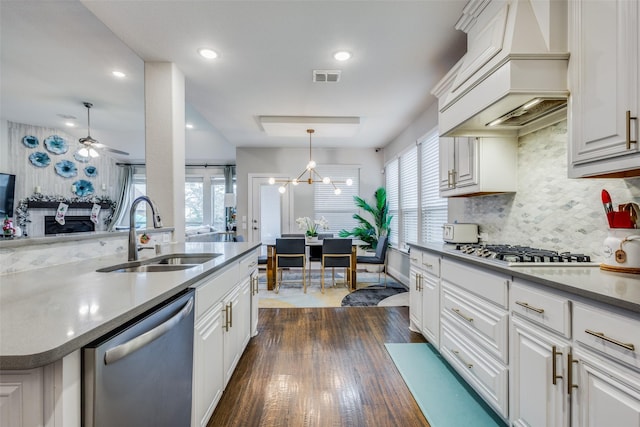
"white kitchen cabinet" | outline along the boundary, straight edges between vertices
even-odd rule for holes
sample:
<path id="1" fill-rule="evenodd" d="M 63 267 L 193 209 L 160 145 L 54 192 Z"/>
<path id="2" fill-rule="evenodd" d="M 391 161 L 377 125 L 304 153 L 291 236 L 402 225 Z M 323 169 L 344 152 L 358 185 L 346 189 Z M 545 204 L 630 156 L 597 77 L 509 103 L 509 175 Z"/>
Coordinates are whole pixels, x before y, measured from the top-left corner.
<path id="1" fill-rule="evenodd" d="M 461 137 L 449 138 L 441 137 L 440 142 L 440 197 L 471 196 L 496 193 L 513 192 L 517 191 L 517 140 L 512 137 L 485 137 L 479 138 Z"/>
<path id="2" fill-rule="evenodd" d="M 638 118 L 640 111 L 640 6 L 638 1 L 620 0 L 591 0 L 587 1 L 569 1 L 569 46 L 571 54 L 569 65 L 569 83 L 571 95 L 569 99 L 569 177 L 618 176 L 640 176 L 640 152 Z"/>
<path id="3" fill-rule="evenodd" d="M 421 331 L 424 337 L 435 347 L 439 348 L 440 324 L 440 257 L 426 252 L 422 252 L 422 284 L 421 288 L 422 294 L 422 322 Z"/>
<path id="4" fill-rule="evenodd" d="M 194 349 L 192 427 L 206 426 L 251 336 L 251 327 L 253 320 L 251 316 L 252 290 L 253 277 L 257 266 L 257 253 L 253 252 L 239 261 L 224 268 L 196 285 L 196 301 Z"/>
<path id="5" fill-rule="evenodd" d="M 508 297 L 509 277 L 460 262 L 444 258 L 441 263 L 441 308 L 440 323 L 441 327 L 440 348 L 441 354 L 492 408 L 506 421 L 509 416 L 509 369 L 508 332 L 509 319 L 508 312 Z"/>
<path id="6" fill-rule="evenodd" d="M 576 387 L 572 387 L 572 396 L 575 401 L 572 414 L 572 426 L 577 427 L 597 427 L 604 426 L 627 427 L 640 427 L 640 376 L 637 371 L 629 369 L 623 365 L 611 361 L 594 352 L 579 347 L 575 349 L 573 356 L 575 361 L 573 382 Z"/>
<path id="7" fill-rule="evenodd" d="M 8 370 L 0 371 L 0 426 L 5 427 L 81 427 L 81 388 L 80 365 L 80 350 L 76 350 L 60 360 L 45 366 L 28 370 Z"/>
<path id="8" fill-rule="evenodd" d="M 423 272 L 412 264 L 410 268 L 409 285 L 409 293 L 410 303 L 409 307 L 410 313 L 410 329 L 415 332 L 421 332 L 422 318 L 422 292 Z"/>
<path id="9" fill-rule="evenodd" d="M 567 367 L 565 362 L 571 348 L 568 341 L 549 331 L 534 325 L 530 322 L 515 316 L 511 323 L 511 365 L 510 404 L 512 425 L 525 427 L 544 427 L 549 426 L 562 427 L 569 426 L 569 398 L 566 385 Z"/>
<path id="10" fill-rule="evenodd" d="M 568 358 L 571 352 L 571 342 L 570 301 L 566 295 L 541 288 L 535 284 L 514 278 L 510 291 L 511 326 L 510 341 L 510 397 L 511 419 L 514 426 L 540 427 L 551 426 L 563 427 L 569 426 L 570 416 L 570 398 L 567 387 L 568 375 Z"/>
<path id="11" fill-rule="evenodd" d="M 223 344 L 223 304 L 219 302 L 212 305 L 209 310 L 195 323 L 194 346 L 194 371 L 193 388 L 193 398 L 192 425 L 201 427 L 206 426 L 222 394 L 224 386 L 223 355 L 221 351 Z"/>
<path id="12" fill-rule="evenodd" d="M 619 427 L 640 426 L 640 361 L 638 355 L 640 348 L 640 320 L 636 314 L 610 310 L 605 307 L 594 304 L 587 304 L 575 302 L 573 308 L 573 321 L 574 349 L 572 357 L 572 376 L 569 389 L 573 399 L 572 414 L 572 426 L 591 427 L 606 425 Z"/>
<path id="13" fill-rule="evenodd" d="M 0 375 L 0 424 L 4 427 L 30 427 L 43 426 L 44 405 L 43 398 L 44 391 L 43 368 L 21 371 L 3 371 Z"/>

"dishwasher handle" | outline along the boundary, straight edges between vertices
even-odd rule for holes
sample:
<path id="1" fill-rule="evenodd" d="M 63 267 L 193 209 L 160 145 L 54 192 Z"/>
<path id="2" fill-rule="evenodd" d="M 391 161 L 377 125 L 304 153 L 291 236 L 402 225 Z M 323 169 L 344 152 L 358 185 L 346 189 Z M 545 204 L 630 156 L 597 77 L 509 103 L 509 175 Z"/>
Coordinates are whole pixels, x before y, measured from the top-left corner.
<path id="1" fill-rule="evenodd" d="M 160 337 L 169 331 L 183 319 L 189 315 L 193 308 L 194 300 L 192 296 L 179 312 L 171 318 L 154 328 L 124 343 L 105 351 L 104 362 L 106 366 L 117 361 L 136 351 Z"/>

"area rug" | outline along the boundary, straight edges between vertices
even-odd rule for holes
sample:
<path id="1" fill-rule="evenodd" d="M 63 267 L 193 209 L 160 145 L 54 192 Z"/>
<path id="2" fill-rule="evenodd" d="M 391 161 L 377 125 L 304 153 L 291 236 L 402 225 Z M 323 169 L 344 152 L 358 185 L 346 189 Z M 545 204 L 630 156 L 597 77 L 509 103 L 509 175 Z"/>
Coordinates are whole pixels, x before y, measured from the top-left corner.
<path id="1" fill-rule="evenodd" d="M 506 425 L 459 376 L 430 344 L 422 343 L 389 343 L 385 344 L 387 350 L 431 427 L 502 427 Z"/>
<path id="2" fill-rule="evenodd" d="M 311 273 L 311 281 L 307 280 L 307 290 L 306 295 L 303 291 L 300 273 L 285 273 L 285 278 L 286 282 L 282 283 L 277 294 L 273 291 L 267 290 L 266 275 L 262 272 L 259 277 L 259 283 L 258 304 L 259 308 L 302 308 L 325 307 L 340 307 L 342 299 L 350 292 L 344 285 L 337 283 L 335 287 L 332 286 L 332 282 L 331 273 L 325 274 L 325 293 L 321 293 L 321 275 L 319 271 Z M 343 281 L 343 275 L 336 273 L 336 282 Z"/>
<path id="3" fill-rule="evenodd" d="M 358 272 L 358 288 L 362 288 L 350 294 L 348 289 L 341 283 L 344 279 L 343 274 L 336 272 L 336 287 L 331 286 L 331 273 L 325 272 L 325 293 L 321 294 L 321 276 L 320 271 L 312 271 L 311 282 L 307 281 L 307 293 L 303 293 L 300 273 L 291 272 L 284 275 L 287 280 L 295 280 L 299 282 L 285 282 L 280 287 L 279 293 L 267 290 L 266 276 L 263 270 L 259 276 L 259 291 L 258 296 L 259 308 L 285 308 L 334 307 L 350 306 L 343 304 L 344 297 L 357 293 L 357 297 L 360 301 L 359 306 L 365 305 L 361 290 L 365 290 L 367 286 L 377 283 L 377 273 Z M 387 306 L 408 306 L 408 298 L 389 298 Z M 388 295 L 400 295 L 400 286 L 390 278 L 388 283 L 396 284 L 389 288 L 394 291 L 387 291 Z M 381 301 L 387 301 L 383 293 L 376 298 L 367 298 L 368 303 L 375 306 Z M 404 287 L 405 293 L 408 288 Z"/>
<path id="4" fill-rule="evenodd" d="M 386 288 L 382 288 L 383 285 L 359 282 L 358 285 L 360 288 L 344 297 L 341 303 L 342 307 L 351 306 L 376 306 L 382 301 L 398 294 L 408 292 L 408 288 L 405 286 L 388 278 Z"/>

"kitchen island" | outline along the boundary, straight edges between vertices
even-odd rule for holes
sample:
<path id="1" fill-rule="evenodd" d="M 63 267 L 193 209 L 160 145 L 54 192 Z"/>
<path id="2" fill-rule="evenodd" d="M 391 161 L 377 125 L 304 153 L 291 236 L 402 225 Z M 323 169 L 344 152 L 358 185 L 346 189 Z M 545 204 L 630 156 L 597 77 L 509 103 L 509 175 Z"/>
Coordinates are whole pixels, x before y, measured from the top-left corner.
<path id="1" fill-rule="evenodd" d="M 189 269 L 148 273 L 97 272 L 98 269 L 126 262 L 124 253 L 0 276 L 0 385 L 8 403 L 2 407 L 2 419 L 8 419 L 8 426 L 52 425 L 81 426 L 81 348 L 154 308 L 190 287 L 196 288 L 195 313 L 193 414 L 192 426 L 206 422 L 257 324 L 257 249 L 261 243 L 220 243 L 168 244 L 159 246 L 160 254 L 218 254 L 212 259 Z M 215 382 L 219 390 L 209 390 Z M 219 368 L 210 367 L 219 362 Z M 209 376 L 209 372 L 222 374 Z"/>

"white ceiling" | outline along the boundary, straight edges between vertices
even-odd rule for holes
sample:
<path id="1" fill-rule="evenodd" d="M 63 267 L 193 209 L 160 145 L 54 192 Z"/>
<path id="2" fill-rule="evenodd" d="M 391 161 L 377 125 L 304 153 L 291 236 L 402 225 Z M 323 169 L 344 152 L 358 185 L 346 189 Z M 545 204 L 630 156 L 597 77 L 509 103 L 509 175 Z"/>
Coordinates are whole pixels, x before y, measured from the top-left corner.
<path id="1" fill-rule="evenodd" d="M 436 100 L 429 91 L 465 51 L 465 35 L 453 28 L 467 0 L 377 1 L 373 0 L 207 1 L 200 0 L 134 1 L 19 1 L 1 0 L 0 4 L 1 68 L 1 117 L 6 120 L 61 129 L 77 137 L 86 136 L 86 111 L 81 102 L 91 101 L 91 135 L 108 146 L 132 153 L 122 160 L 133 161 L 144 160 L 144 61 L 167 61 L 175 63 L 186 77 L 186 118 L 195 128 L 187 131 L 187 162 L 229 162 L 235 159 L 235 147 L 305 147 L 309 139 L 305 131 L 298 137 L 270 137 L 261 126 L 259 116 L 358 116 L 361 122 L 353 137 L 323 137 L 320 131 L 313 134 L 314 147 L 383 147 Z M 313 83 L 312 74 L 315 69 L 342 71 L 339 83 Z M 196 53 L 200 47 L 209 47 L 221 54 L 216 60 L 205 60 Z M 348 50 L 354 55 L 348 62 L 338 62 L 331 57 L 337 50 Z M 78 128 L 65 128 L 60 114 L 76 116 Z M 127 78 L 118 81 L 109 74 L 114 68 L 126 72 Z"/>

